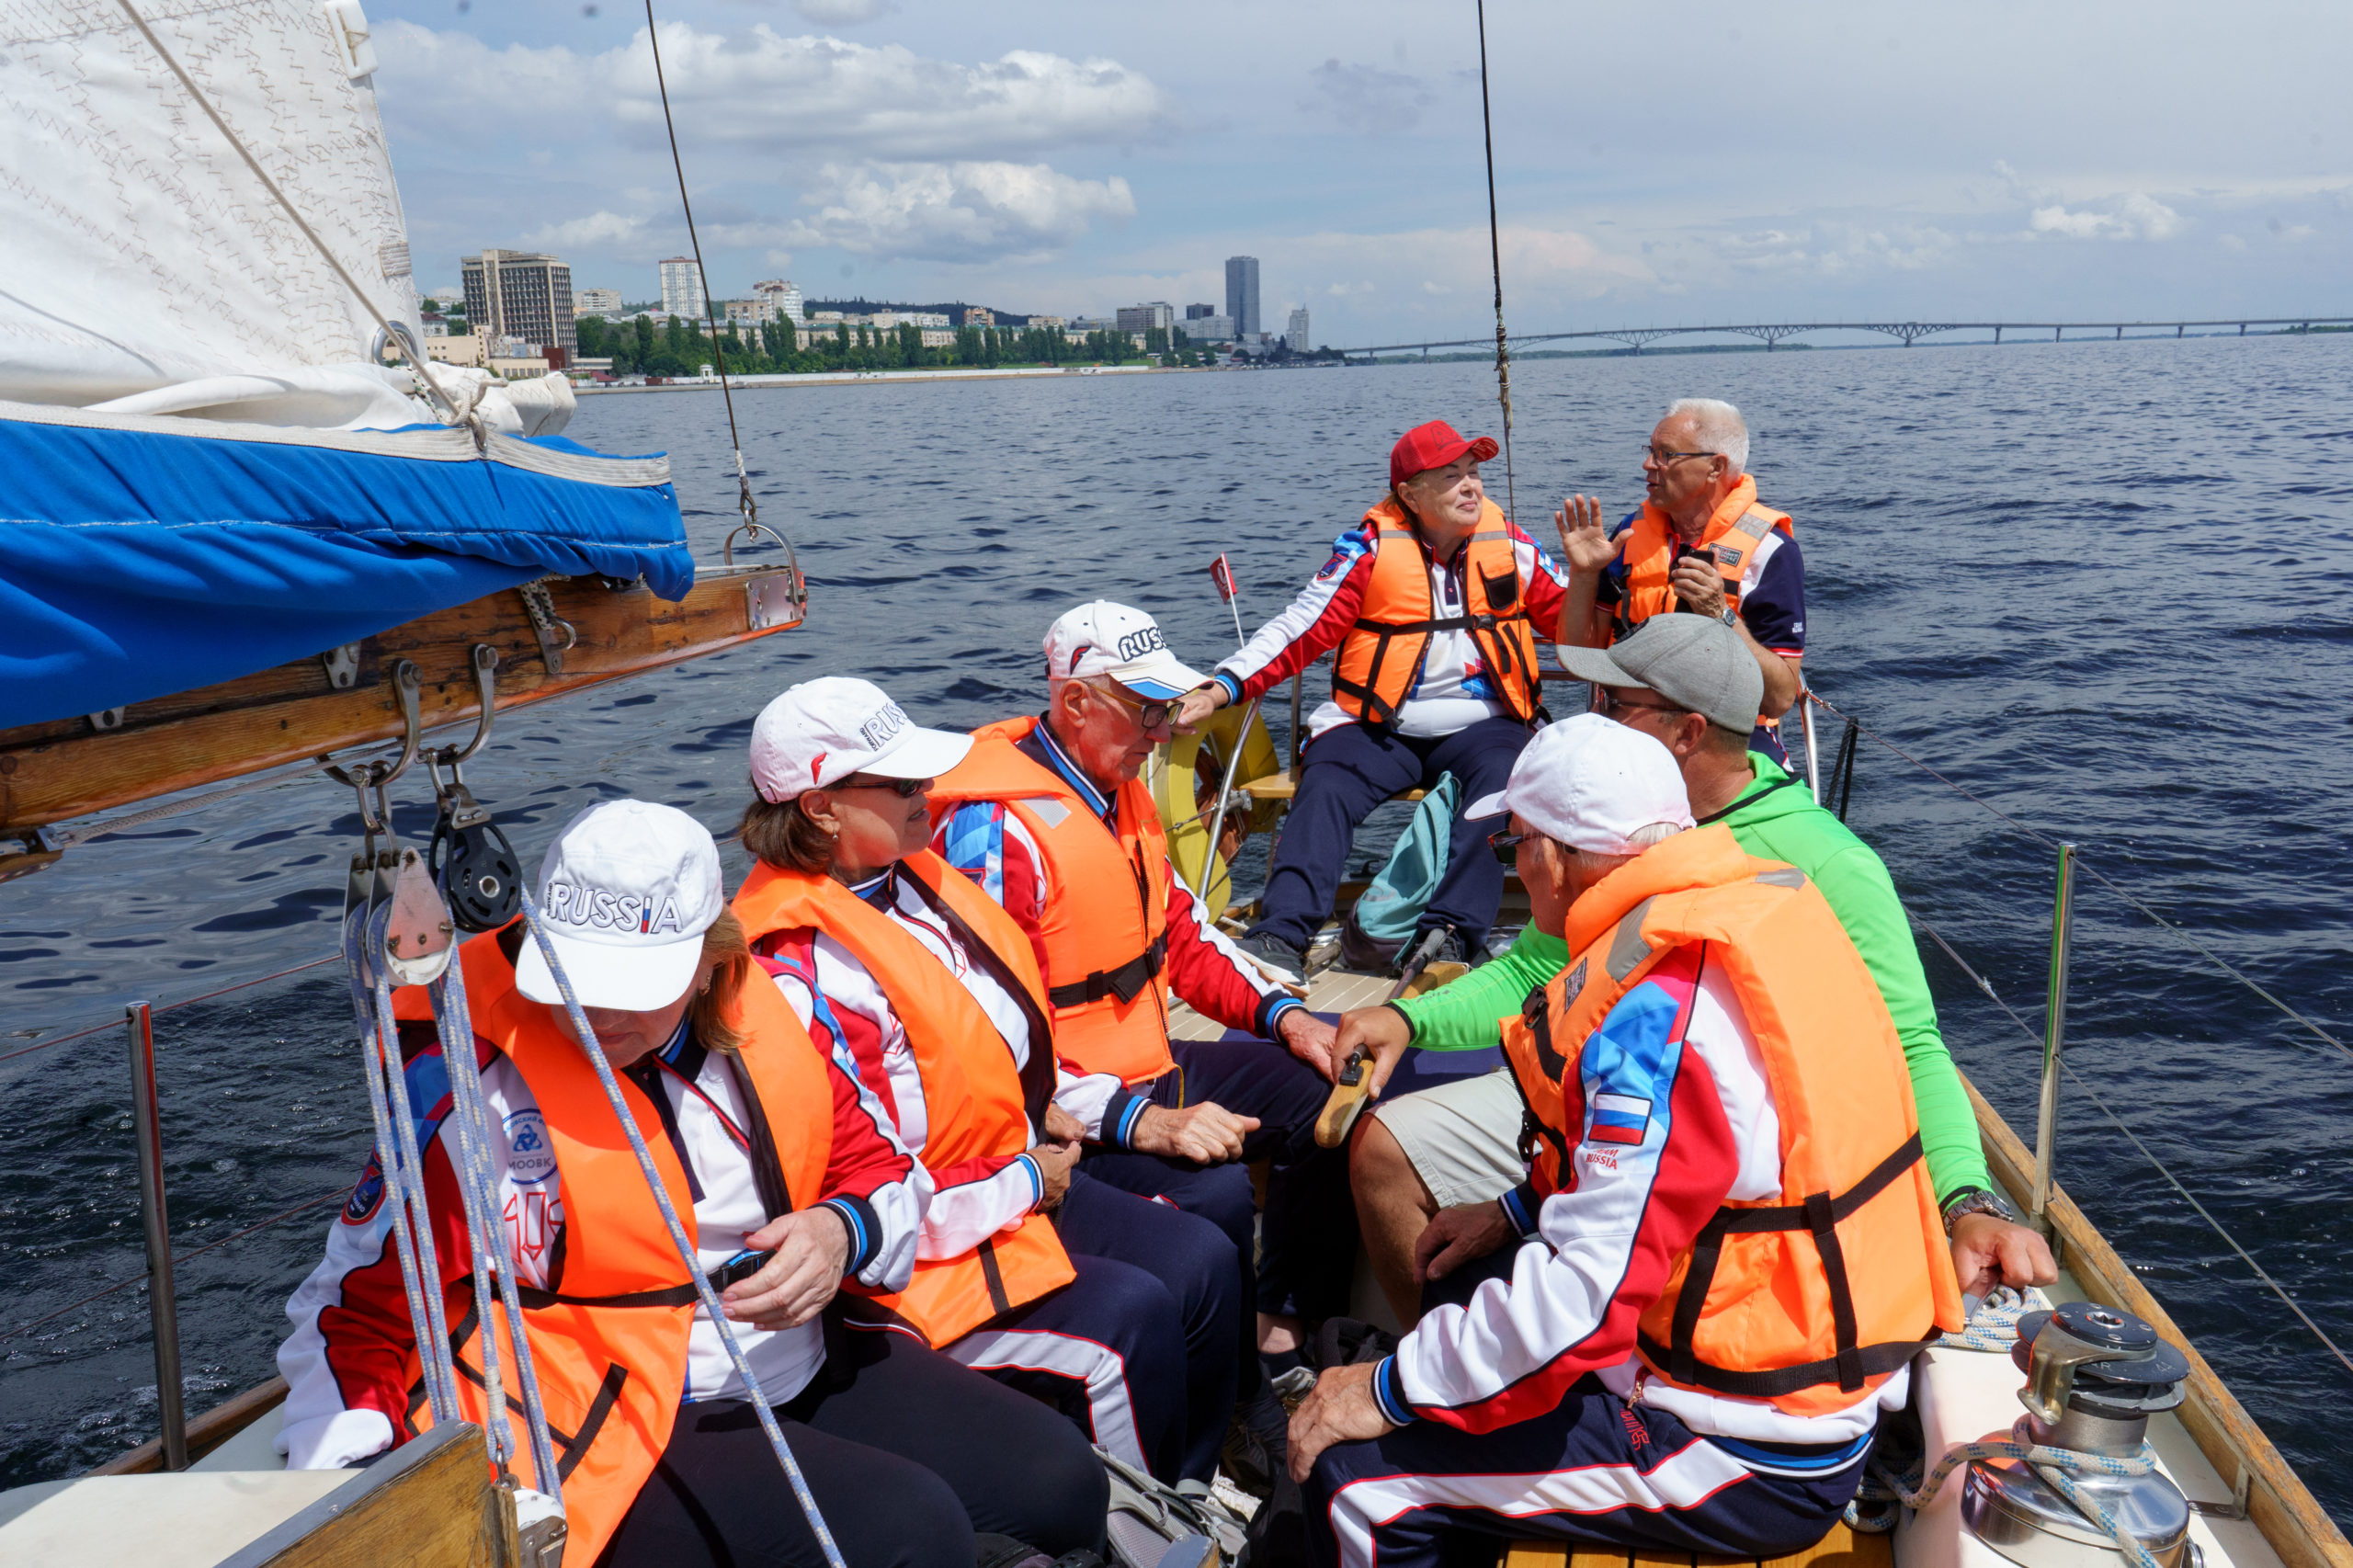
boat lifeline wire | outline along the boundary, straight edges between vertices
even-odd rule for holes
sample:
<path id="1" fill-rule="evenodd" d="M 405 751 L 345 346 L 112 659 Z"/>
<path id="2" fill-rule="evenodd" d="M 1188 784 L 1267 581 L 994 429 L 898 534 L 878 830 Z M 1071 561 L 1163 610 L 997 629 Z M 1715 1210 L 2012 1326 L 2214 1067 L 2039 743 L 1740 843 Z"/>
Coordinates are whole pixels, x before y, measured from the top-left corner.
<path id="1" fill-rule="evenodd" d="M 2063 1059 L 2062 1068 L 2107 1119 L 2198 1215 L 2249 1268 L 2347 1369 L 2353 1373 L 2353 1358 L 2322 1328 L 2112 1109 L 2091 1085 Z M 1977 988 L 2039 1048 L 2043 1042 L 2041 1037 L 1954 948 L 1938 929 L 1907 907 L 1906 915 L 1924 931 Z"/>
<path id="2" fill-rule="evenodd" d="M 1500 250 L 1483 10 L 1483 0 L 1477 0 L 1477 9 L 1483 127 L 1490 213 L 1491 258 L 1493 267 L 1498 393 L 1503 423 L 1503 450 L 1506 470 L 1506 506 L 1509 516 L 1517 517 L 1511 441 L 1513 418 L 1509 377 L 1509 359 L 1500 271 Z"/>
<path id="3" fill-rule="evenodd" d="M 2138 912 L 2280 1012 L 2352 1061 L 2353 1047 L 2240 971 L 2180 926 L 2118 884 L 2078 851 L 2075 864 Z M 2060 848 L 2059 841 L 2005 812 L 1810 690 L 1804 696 L 1836 716 L 1848 721 L 1861 733 L 2029 838 L 2050 849 Z"/>

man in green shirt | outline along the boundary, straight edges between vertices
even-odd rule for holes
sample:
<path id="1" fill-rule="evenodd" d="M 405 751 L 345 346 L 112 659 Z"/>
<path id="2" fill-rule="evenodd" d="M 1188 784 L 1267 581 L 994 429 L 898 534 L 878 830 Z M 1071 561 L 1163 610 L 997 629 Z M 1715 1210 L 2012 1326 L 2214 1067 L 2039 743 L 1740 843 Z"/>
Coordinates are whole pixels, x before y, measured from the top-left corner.
<path id="1" fill-rule="evenodd" d="M 2056 1278 L 2056 1264 L 2041 1237 L 2019 1223 L 1994 1190 L 1968 1097 L 1938 1028 L 1934 1006 L 1904 910 L 1883 862 L 1798 781 L 1747 744 L 1762 693 L 1762 677 L 1737 634 L 1711 617 L 1665 614 L 1607 650 L 1561 648 L 1570 673 L 1594 682 L 1604 712 L 1668 745 L 1683 772 L 1697 823 L 1724 822 L 1749 855 L 1795 865 L 1816 883 L 1873 975 L 1904 1046 L 1929 1176 L 1940 1199 L 1962 1290 L 1981 1293 L 1997 1283 L 2041 1285 Z M 1428 1220 L 1439 1210 L 1496 1199 L 1526 1176 L 1518 1147 L 1522 1105 L 1506 1068 L 1392 1100 L 1360 1119 L 1351 1153 L 1351 1176 L 1365 1246 L 1385 1294 L 1405 1325 L 1417 1320 L 1421 1284 L 1450 1271 L 1456 1249 L 1416 1256 Z M 1500 1024 L 1569 961 L 1565 942 L 1528 926 L 1506 954 L 1427 995 L 1345 1015 L 1336 1051 L 1366 1051 L 1376 1096 L 1405 1047 L 1461 1051 L 1497 1046 Z"/>

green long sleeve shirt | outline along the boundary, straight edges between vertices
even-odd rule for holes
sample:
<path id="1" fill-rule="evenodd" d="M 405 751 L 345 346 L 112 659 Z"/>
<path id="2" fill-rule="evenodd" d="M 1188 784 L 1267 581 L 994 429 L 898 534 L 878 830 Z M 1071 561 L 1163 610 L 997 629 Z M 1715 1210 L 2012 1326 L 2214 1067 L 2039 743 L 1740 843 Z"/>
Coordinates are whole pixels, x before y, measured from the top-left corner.
<path id="1" fill-rule="evenodd" d="M 1938 1026 L 1934 1004 L 1902 903 L 1883 863 L 1875 853 L 1769 758 L 1751 753 L 1756 780 L 1721 817 L 1747 854 L 1795 865 L 1817 885 L 1874 977 L 1899 1034 L 1908 1063 L 1927 1167 L 1940 1201 L 1969 1187 L 1992 1188 L 1974 1116 Z M 1518 1014 L 1530 991 L 1550 982 L 1571 959 L 1564 941 L 1529 926 L 1506 953 L 1438 990 L 1396 1005 L 1412 1024 L 1415 1046 L 1439 1051 L 1481 1049 L 1499 1044 L 1501 1020 Z"/>

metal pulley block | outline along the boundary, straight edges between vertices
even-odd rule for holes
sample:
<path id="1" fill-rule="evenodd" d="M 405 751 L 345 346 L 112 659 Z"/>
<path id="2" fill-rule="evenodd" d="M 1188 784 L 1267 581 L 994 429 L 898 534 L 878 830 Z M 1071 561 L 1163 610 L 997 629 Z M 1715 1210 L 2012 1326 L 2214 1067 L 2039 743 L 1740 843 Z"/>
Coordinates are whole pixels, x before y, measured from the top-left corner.
<path id="1" fill-rule="evenodd" d="M 2196 1568 L 2198 1554 L 2187 1533 L 2192 1508 L 2177 1487 L 2157 1471 L 2119 1474 L 2109 1466 L 2139 1461 L 2150 1417 L 2181 1404 L 2189 1364 L 2180 1350 L 2162 1340 L 2148 1323 L 2120 1309 L 2080 1301 L 2021 1317 L 2013 1358 L 2028 1379 L 2018 1396 L 2028 1414 L 2019 1435 L 2038 1446 L 2097 1457 L 2094 1462 L 2065 1476 L 2084 1500 L 2083 1506 L 2064 1495 L 2025 1458 L 1979 1459 L 1970 1464 L 1961 1504 L 1962 1521 L 1985 1543 L 2024 1568 L 2085 1568 L 2088 1565 L 2129 1563 L 2112 1535 L 2087 1510 L 2102 1511 L 2165 1568 Z"/>
<path id="2" fill-rule="evenodd" d="M 424 857 L 414 849 L 404 848 L 399 853 L 388 905 L 380 918 L 383 921 L 382 950 L 392 983 L 399 985 L 423 985 L 438 980 L 447 968 L 454 950 L 454 927 L 450 911 L 442 899 Z"/>
<path id="3" fill-rule="evenodd" d="M 428 853 L 431 872 L 458 927 L 470 933 L 488 932 L 508 924 L 520 910 L 522 871 L 517 853 L 487 812 L 464 795 L 471 811 L 446 813 L 436 828 Z M 464 794 L 461 785 L 453 794 Z"/>

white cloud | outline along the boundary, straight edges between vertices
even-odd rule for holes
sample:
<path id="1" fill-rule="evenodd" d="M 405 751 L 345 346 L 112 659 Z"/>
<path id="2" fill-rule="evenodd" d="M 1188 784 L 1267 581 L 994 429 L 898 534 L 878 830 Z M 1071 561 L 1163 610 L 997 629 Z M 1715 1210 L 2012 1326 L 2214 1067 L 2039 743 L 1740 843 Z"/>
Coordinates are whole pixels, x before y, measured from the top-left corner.
<path id="1" fill-rule="evenodd" d="M 600 210 L 588 216 L 547 225 L 528 235 L 527 244 L 553 250 L 589 248 L 619 248 L 638 238 L 645 226 L 645 219 Z"/>
<path id="2" fill-rule="evenodd" d="M 662 26 L 662 55 L 674 116 L 697 142 L 801 159 L 814 153 L 890 160 L 998 159 L 1034 155 L 1049 148 L 1127 143 L 1160 133 L 1174 119 L 1174 104 L 1153 81 L 1116 62 L 1018 50 L 972 66 L 926 58 L 901 45 L 871 46 L 823 37 L 783 38 L 763 23 L 734 38 L 679 22 Z M 387 114 L 424 136 L 455 115 L 471 125 L 496 114 L 529 119 L 575 117 L 583 102 L 596 102 L 631 141 L 646 147 L 665 144 L 662 112 L 647 36 L 642 28 L 626 46 L 585 56 L 560 46 L 491 48 L 471 36 L 394 20 L 378 25 Z"/>
<path id="3" fill-rule="evenodd" d="M 2078 239 L 2114 239 L 2160 241 L 2173 237 L 2185 226 L 2177 211 L 2143 192 L 2135 191 L 2096 207 L 2088 205 L 2072 209 L 2058 201 L 2033 209 L 2029 222 L 2032 232 Z"/>
<path id="4" fill-rule="evenodd" d="M 1133 196 L 1125 179 L 1088 180 L 1065 176 L 1042 164 L 969 161 L 948 163 L 875 163 L 823 165 L 803 200 L 819 208 L 815 217 L 792 223 L 787 237 L 794 244 L 835 246 L 855 254 L 962 262 L 1035 256 L 1061 248 L 1085 234 L 1095 219 L 1124 220 L 1136 212 Z"/>

